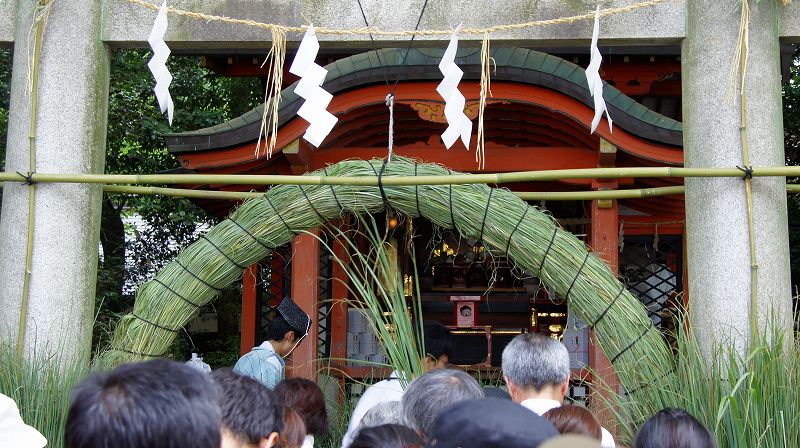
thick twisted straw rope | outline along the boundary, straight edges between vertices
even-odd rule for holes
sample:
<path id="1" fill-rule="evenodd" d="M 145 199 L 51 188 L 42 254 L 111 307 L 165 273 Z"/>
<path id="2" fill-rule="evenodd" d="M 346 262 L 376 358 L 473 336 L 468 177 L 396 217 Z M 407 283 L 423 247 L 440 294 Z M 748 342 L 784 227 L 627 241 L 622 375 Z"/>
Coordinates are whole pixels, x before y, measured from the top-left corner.
<path id="1" fill-rule="evenodd" d="M 463 34 L 484 35 L 497 32 L 571 23 L 586 20 L 593 20 L 596 12 L 590 12 L 585 14 L 565 17 L 480 28 L 462 28 L 459 33 Z M 276 24 L 270 24 L 247 19 L 241 19 L 208 14 L 168 7 L 168 13 L 192 18 L 209 22 L 214 21 L 271 30 L 280 30 L 284 32 L 306 32 L 307 26 L 296 27 Z M 451 35 L 454 30 L 412 30 L 386 31 L 373 27 L 364 27 L 349 29 L 344 29 L 316 27 L 317 34 L 343 35 L 365 35 L 369 34 L 381 36 L 438 36 Z M 626 13 L 636 10 L 653 6 L 673 0 L 650 0 L 631 5 L 613 8 L 601 9 L 600 16 L 607 16 Z M 155 10 L 159 10 L 159 5 L 143 0 L 123 0 L 129 3 Z"/>
<path id="2" fill-rule="evenodd" d="M 138 289 L 133 313 L 122 318 L 116 328 L 111 348 L 96 359 L 96 367 L 109 367 L 125 362 L 163 356 L 175 338 L 175 330 L 183 327 L 197 314 L 199 307 L 212 301 L 220 289 L 240 279 L 244 268 L 262 259 L 274 248 L 287 243 L 297 234 L 348 213 L 376 213 L 389 208 L 407 216 L 426 218 L 436 226 L 454 229 L 464 237 L 479 239 L 496 255 L 504 254 L 520 268 L 535 275 L 567 301 L 577 316 L 586 322 L 594 322 L 594 335 L 614 366 L 625 386 L 631 390 L 640 389 L 670 375 L 674 366 L 671 353 L 658 331 L 654 331 L 643 306 L 616 278 L 608 266 L 581 241 L 558 225 L 551 216 L 519 199 L 509 190 L 492 188 L 484 184 L 457 185 L 381 186 L 310 185 L 302 189 L 295 185 L 275 186 L 260 198 L 245 202 L 229 217 L 182 251 L 174 262 L 164 267 L 155 278 Z M 380 171 L 383 179 L 399 176 L 428 175 L 444 176 L 458 174 L 438 165 L 418 163 L 396 156 L 392 162 L 351 160 L 328 166 L 324 172 L 336 176 L 372 176 Z"/>

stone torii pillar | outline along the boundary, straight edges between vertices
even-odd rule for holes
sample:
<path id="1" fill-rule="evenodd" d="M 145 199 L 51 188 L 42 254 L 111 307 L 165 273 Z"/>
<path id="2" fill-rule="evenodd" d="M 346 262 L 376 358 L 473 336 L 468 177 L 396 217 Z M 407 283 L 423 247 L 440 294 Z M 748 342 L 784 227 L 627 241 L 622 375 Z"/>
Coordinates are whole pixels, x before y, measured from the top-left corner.
<path id="1" fill-rule="evenodd" d="M 88 360 L 91 344 L 102 192 L 101 187 L 77 184 L 37 184 L 36 188 L 33 251 L 24 347 L 27 357 L 55 355 L 63 363 Z M 109 53 L 101 38 L 101 1 L 58 0 L 54 2 L 46 25 L 39 64 L 38 101 L 35 136 L 36 171 L 44 173 L 102 173 L 104 168 L 109 78 Z M 0 342 L 16 346 L 23 288 L 28 220 L 28 185 L 6 181 L 0 224 Z M 32 46 L 32 15 L 36 0 L 19 0 L 17 4 L 7 151 L 5 169 L 10 172 L 28 172 L 31 101 L 28 79 L 31 63 L 28 49 Z"/>
<path id="2" fill-rule="evenodd" d="M 744 181 L 738 178 L 686 178 L 686 210 L 687 244 L 691 321 L 706 354 L 717 344 L 731 338 L 741 350 L 750 334 L 748 315 L 751 293 L 749 240 Z M 740 105 L 738 88 L 729 89 L 740 21 L 739 8 L 733 8 L 729 2 L 713 2 L 706 0 L 687 0 L 686 37 L 682 45 L 683 106 L 685 163 L 687 167 L 730 167 L 743 165 L 740 135 Z M 751 2 L 748 67 L 745 80 L 747 129 L 752 167 L 785 165 L 779 60 L 778 7 L 775 1 Z M 756 178 L 752 180 L 755 236 L 757 250 L 759 319 L 762 326 L 771 318 L 788 332 L 792 322 L 785 178 Z"/>

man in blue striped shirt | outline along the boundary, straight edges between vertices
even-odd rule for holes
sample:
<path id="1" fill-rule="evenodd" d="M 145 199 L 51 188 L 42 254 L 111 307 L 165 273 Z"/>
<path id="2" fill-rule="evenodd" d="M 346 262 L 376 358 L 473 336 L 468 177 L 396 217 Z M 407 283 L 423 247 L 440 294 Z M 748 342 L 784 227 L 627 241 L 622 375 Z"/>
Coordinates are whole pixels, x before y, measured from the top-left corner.
<path id="1" fill-rule="evenodd" d="M 284 358 L 288 357 L 307 334 L 311 325 L 311 319 L 290 297 L 283 299 L 281 303 L 276 309 L 278 313 L 271 321 L 267 331 L 267 340 L 239 359 L 233 369 L 237 373 L 254 378 L 272 390 L 284 378 L 285 363 Z"/>

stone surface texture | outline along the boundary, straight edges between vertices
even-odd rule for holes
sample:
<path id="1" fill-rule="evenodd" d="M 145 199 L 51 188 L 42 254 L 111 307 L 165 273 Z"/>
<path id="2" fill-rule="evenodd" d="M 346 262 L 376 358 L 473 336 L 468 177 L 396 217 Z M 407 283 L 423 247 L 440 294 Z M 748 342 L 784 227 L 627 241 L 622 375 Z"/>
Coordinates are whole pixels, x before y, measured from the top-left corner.
<path id="1" fill-rule="evenodd" d="M 101 187 L 71 184 L 40 184 L 36 187 L 34 237 L 29 304 L 24 345 L 27 356 L 43 356 L 55 353 L 65 362 L 75 359 L 89 359 L 98 253 Z M 74 0 L 55 1 L 45 31 L 40 64 L 36 143 L 37 173 L 103 173 L 104 166 L 109 68 L 108 49 L 99 39 L 100 3 Z M 7 181 L 3 197 L 0 227 L 0 340 L 16 345 L 24 274 L 28 208 L 28 186 Z M 28 86 L 29 63 L 25 51 L 15 51 L 14 58 L 6 167 L 7 171 L 28 172 L 29 138 L 31 102 Z M 16 44 L 26 49 L 33 1 L 20 1 L 16 29 Z"/>
<path id="2" fill-rule="evenodd" d="M 7 45 L 14 41 L 15 27 L 16 24 L 15 19 L 16 4 L 18 0 L 0 0 L 0 47 Z"/>
<path id="3" fill-rule="evenodd" d="M 177 8 L 268 23 L 303 25 L 306 18 L 317 26 L 344 28 L 356 28 L 364 25 L 356 2 L 343 2 L 336 0 L 172 0 L 169 5 Z M 468 0 L 460 2 L 429 2 L 420 27 L 447 29 L 461 23 L 466 27 L 479 27 L 561 17 L 585 13 L 594 9 L 596 2 L 585 0 L 511 0 L 493 3 L 489 9 L 485 0 Z M 671 0 L 655 7 L 603 19 L 601 37 L 604 43 L 639 44 L 677 43 L 685 37 L 686 0 Z M 172 16 L 167 38 L 174 49 L 264 49 L 271 36 L 264 30 Z M 120 0 L 98 0 L 102 5 L 102 38 L 113 45 L 144 47 L 156 11 Z M 511 45 L 534 41 L 536 46 L 584 44 L 590 37 L 591 25 L 587 21 L 569 24 L 493 34 L 493 39 Z M 424 0 L 402 0 L 390 2 L 382 0 L 362 0 L 370 25 L 388 30 L 413 29 Z M 800 42 L 800 2 L 796 1 L 778 10 L 779 35 L 789 42 Z M 14 41 L 16 3 L 24 0 L 0 0 L 0 45 Z M 365 48 L 370 45 L 368 36 L 321 36 L 320 41 L 330 41 L 326 46 L 354 47 Z M 612 0 L 602 2 L 602 8 L 632 5 L 640 0 Z M 445 36 L 417 38 L 421 41 L 445 41 Z M 288 36 L 290 42 L 298 42 L 301 36 L 297 33 Z M 465 36 L 476 41 L 480 36 Z M 737 9 L 729 5 L 727 13 Z"/>
<path id="4" fill-rule="evenodd" d="M 175 0 L 169 3 L 171 7 L 237 18 L 250 19 L 261 22 L 299 26 L 307 24 L 306 19 L 318 27 L 343 28 L 357 28 L 365 26 L 357 1 L 325 0 Z M 419 29 L 450 29 L 462 23 L 465 28 L 485 27 L 584 14 L 594 10 L 597 2 L 586 0 L 507 0 L 488 4 L 483 0 L 466 0 L 457 2 L 429 1 Z M 684 0 L 673 0 L 656 6 L 602 19 L 601 37 L 604 43 L 619 42 L 643 44 L 662 42 L 677 44 L 684 34 Z M 271 37 L 267 30 L 213 22 L 209 23 L 191 18 L 170 16 L 170 26 L 166 38 L 172 48 L 234 48 L 267 49 Z M 102 0 L 105 13 L 103 40 L 118 45 L 140 45 L 145 43 L 156 12 L 121 0 Z M 541 46 L 586 43 L 591 39 L 592 22 L 587 20 L 561 25 L 494 33 L 492 39 L 505 45 L 526 42 Z M 385 30 L 412 30 L 417 22 L 424 0 L 361 0 L 370 25 Z M 372 48 L 368 35 L 320 35 L 324 47 Z M 634 4 L 639 0 L 612 0 L 602 2 L 602 7 L 609 8 Z M 450 36 L 418 37 L 417 41 L 444 42 Z M 407 43 L 409 36 L 394 38 L 376 37 L 377 42 L 396 40 Z M 287 35 L 289 42 L 299 42 L 302 36 L 299 32 Z M 471 35 L 462 38 L 480 41 L 481 35 Z"/>
<path id="5" fill-rule="evenodd" d="M 741 345 L 749 334 L 748 313 L 751 295 L 749 239 L 744 180 L 736 178 L 686 178 L 687 255 L 691 316 L 693 327 L 707 351 L 715 341 L 731 338 Z M 738 10 L 720 2 L 688 0 L 687 36 L 682 49 L 684 133 L 685 160 L 688 167 L 729 167 L 743 164 L 740 134 L 740 103 L 737 89 L 731 89 L 731 73 L 740 19 Z M 784 164 L 779 54 L 775 2 L 763 1 L 751 9 L 750 50 L 745 83 L 746 91 L 747 130 L 752 166 L 779 166 Z M 755 178 L 752 183 L 758 271 L 758 306 L 762 325 L 774 312 L 783 328 L 790 328 L 791 310 L 785 178 Z"/>

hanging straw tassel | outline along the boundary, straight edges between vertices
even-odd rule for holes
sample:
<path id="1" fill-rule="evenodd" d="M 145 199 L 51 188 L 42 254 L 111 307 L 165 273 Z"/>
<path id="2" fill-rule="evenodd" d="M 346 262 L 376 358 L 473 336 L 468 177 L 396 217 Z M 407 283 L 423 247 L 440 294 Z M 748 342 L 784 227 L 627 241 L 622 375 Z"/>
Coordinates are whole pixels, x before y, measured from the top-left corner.
<path id="1" fill-rule="evenodd" d="M 271 156 L 276 144 L 278 127 L 278 117 L 283 80 L 283 68 L 286 56 L 286 38 L 285 29 L 278 27 L 271 27 L 272 42 L 270 50 L 261 67 L 267 66 L 267 79 L 264 100 L 264 108 L 261 127 L 255 150 L 255 157 L 260 157 L 262 148 L 260 143 L 269 136 L 264 148 L 268 158 Z"/>
<path id="2" fill-rule="evenodd" d="M 484 114 L 487 97 L 492 95 L 491 90 L 491 64 L 494 64 L 494 60 L 490 55 L 490 45 L 489 34 L 488 32 L 484 34 L 481 50 L 481 83 L 478 120 L 476 149 L 475 156 L 479 169 L 485 168 L 485 144 L 484 121 Z"/>
<path id="3" fill-rule="evenodd" d="M 749 29 L 750 11 L 748 1 L 742 1 L 740 20 L 740 26 L 737 39 L 737 44 L 734 52 L 733 63 L 730 69 L 729 74 L 728 85 L 726 91 L 726 100 L 732 105 L 738 97 L 743 94 L 745 86 L 745 78 L 748 60 L 749 50 Z"/>

